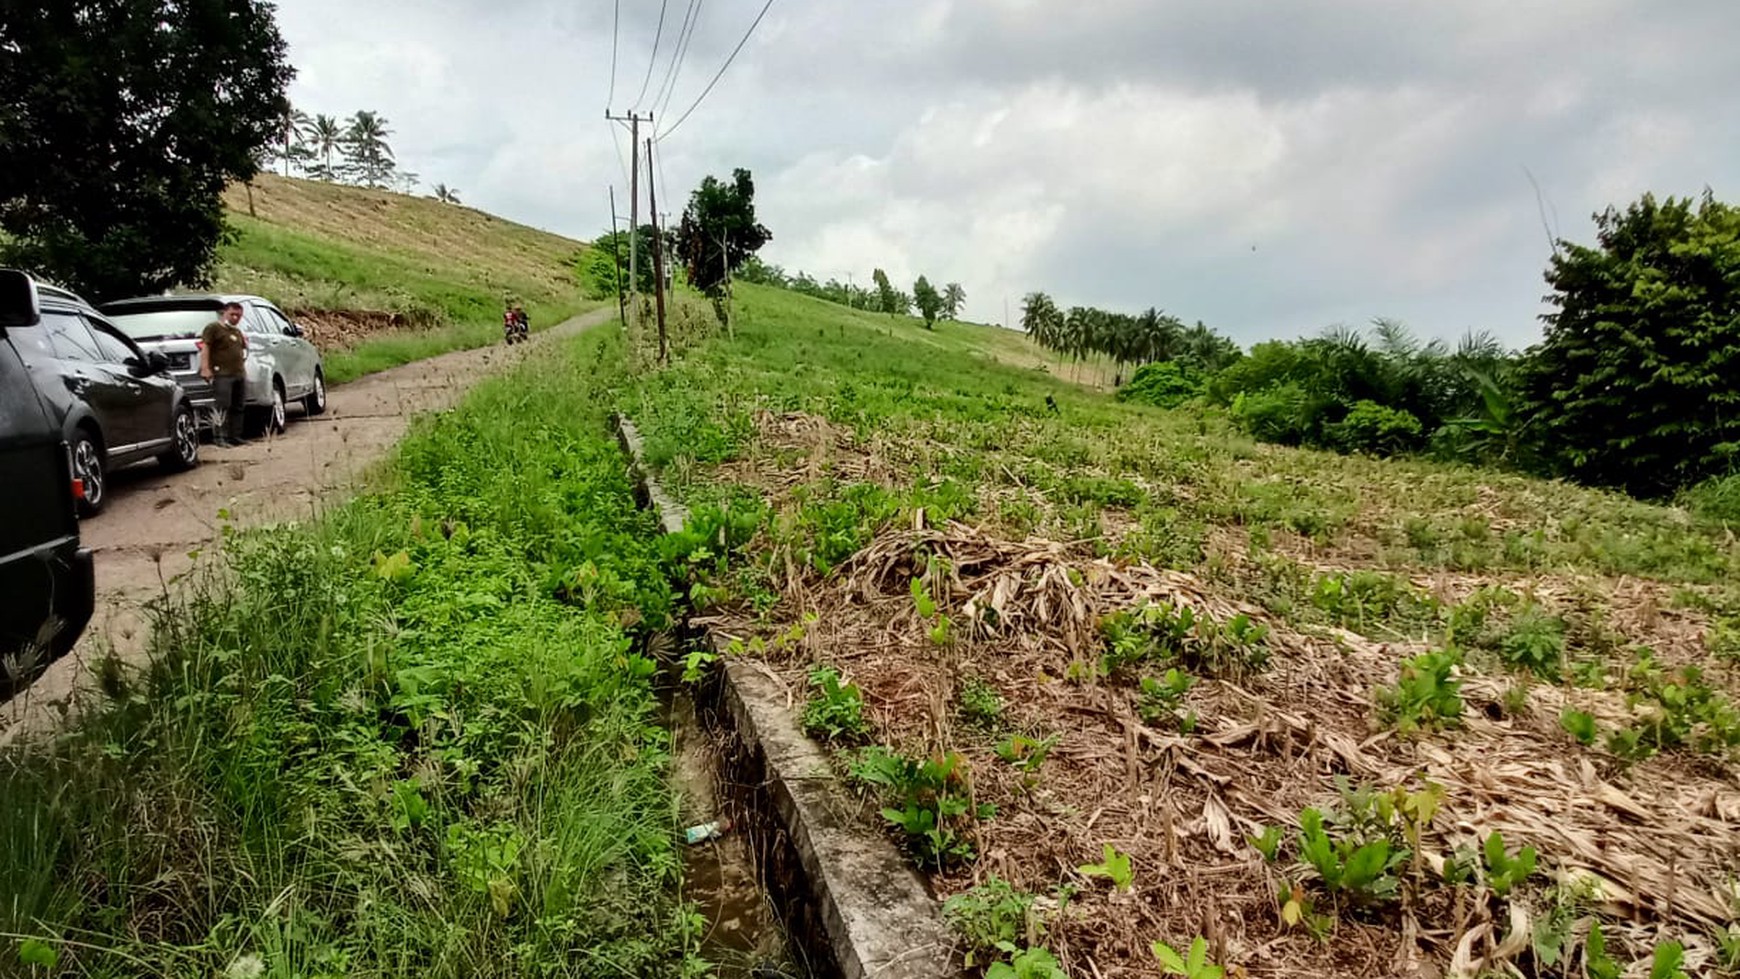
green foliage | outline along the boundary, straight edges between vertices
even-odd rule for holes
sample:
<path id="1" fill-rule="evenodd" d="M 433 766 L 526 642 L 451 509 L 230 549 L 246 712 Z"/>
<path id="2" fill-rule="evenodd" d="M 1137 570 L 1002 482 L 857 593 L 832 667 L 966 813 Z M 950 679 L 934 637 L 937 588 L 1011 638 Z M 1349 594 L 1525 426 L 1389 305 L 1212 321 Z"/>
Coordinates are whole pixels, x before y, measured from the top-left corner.
<path id="1" fill-rule="evenodd" d="M 739 267 L 771 238 L 771 233 L 757 221 L 754 206 L 754 183 L 750 170 L 736 167 L 728 184 L 708 175 L 692 193 L 675 236 L 675 257 L 683 264 L 690 285 L 711 297 L 720 297 L 731 271 Z"/>
<path id="2" fill-rule="evenodd" d="M 1547 680 L 1556 681 L 1562 676 L 1565 654 L 1565 637 L 1566 625 L 1563 619 L 1544 614 L 1538 607 L 1528 606 L 1513 616 L 1507 632 L 1498 642 L 1498 650 L 1504 662 L 1512 668 L 1528 670 Z"/>
<path id="3" fill-rule="evenodd" d="M 913 300 L 920 316 L 924 321 L 927 329 L 934 329 L 936 320 L 943 308 L 943 300 L 941 295 L 925 276 L 920 275 L 913 286 Z"/>
<path id="4" fill-rule="evenodd" d="M 809 681 L 813 692 L 803 711 L 802 724 L 805 732 L 824 741 L 850 743 L 864 740 L 870 733 L 870 726 L 863 714 L 863 696 L 856 684 L 841 682 L 840 674 L 832 667 L 820 666 L 811 671 Z"/>
<path id="5" fill-rule="evenodd" d="M 1403 661 L 1396 686 L 1382 689 L 1378 693 L 1379 702 L 1390 723 L 1403 733 L 1411 733 L 1424 729 L 1437 729 L 1459 723 L 1463 708 L 1459 681 L 1451 676 L 1463 661 L 1459 650 L 1450 650 L 1428 653 Z"/>
<path id="6" fill-rule="evenodd" d="M 1249 837 L 1248 841 L 1263 857 L 1266 863 L 1275 863 L 1279 857 L 1281 845 L 1284 839 L 1284 833 L 1280 826 L 1264 826 L 1259 834 Z"/>
<path id="7" fill-rule="evenodd" d="M 1544 340 L 1526 357 L 1524 385 L 1528 403 L 1558 471 L 1589 484 L 1621 487 L 1638 495 L 1661 495 L 1731 471 L 1740 437 L 1740 417 L 1730 407 L 1740 396 L 1740 382 L 1728 360 L 1740 337 L 1740 209 L 1717 201 L 1707 191 L 1701 201 L 1645 196 L 1623 209 L 1611 208 L 1596 216 L 1597 242 L 1593 247 L 1561 241 L 1547 272 L 1554 312 L 1548 316 Z"/>
<path id="8" fill-rule="evenodd" d="M 1175 667 L 1169 668 L 1162 679 L 1145 676 L 1141 679 L 1138 713 L 1145 723 L 1154 724 L 1163 720 L 1184 721 L 1177 713 L 1178 705 L 1195 683 L 1195 678 L 1186 672 Z"/>
<path id="9" fill-rule="evenodd" d="M 1388 407 L 1369 400 L 1362 400 L 1355 403 L 1341 420 L 1324 426 L 1324 438 L 1330 446 L 1344 453 L 1363 453 L 1382 456 L 1394 455 L 1415 450 L 1422 441 L 1423 429 L 1419 419 L 1404 409 Z"/>
<path id="10" fill-rule="evenodd" d="M 0 178 L 0 264 L 43 273 L 98 302 L 209 282 L 218 246 L 225 236 L 223 193 L 228 183 L 253 179 L 261 153 L 278 135 L 290 108 L 284 94 L 293 74 L 271 5 L 260 1 L 176 3 L 157 0 L 71 1 L 7 10 L 6 57 L 0 64 L 0 87 L 9 109 L 0 116 L 0 146 L 7 147 Z"/>
<path id="11" fill-rule="evenodd" d="M 1230 403 L 1230 417 L 1240 430 L 1261 441 L 1294 446 L 1305 444 L 1312 434 L 1310 425 L 1313 415 L 1308 409 L 1308 393 L 1297 383 L 1289 382 L 1270 386 L 1256 391 L 1239 391 Z"/>
<path id="12" fill-rule="evenodd" d="M 986 731 L 995 731 L 1001 722 L 1004 706 L 1003 701 L 995 686 L 977 676 L 968 676 L 962 681 L 959 692 L 958 710 L 962 720 L 970 726 Z"/>
<path id="13" fill-rule="evenodd" d="M 1380 903 L 1392 900 L 1399 894 L 1399 880 L 1395 873 L 1411 856 L 1407 849 L 1393 846 L 1390 840 L 1381 836 L 1366 838 L 1353 834 L 1332 837 L 1324 828 L 1322 813 L 1313 807 L 1302 811 L 1298 845 L 1301 858 L 1313 868 L 1327 891 L 1361 903 Z"/>
<path id="14" fill-rule="evenodd" d="M 1506 897 L 1516 887 L 1526 882 L 1534 874 L 1536 863 L 1536 851 L 1531 847 L 1523 847 L 1514 857 L 1508 855 L 1502 835 L 1499 830 L 1495 830 L 1484 840 L 1483 853 L 1487 884 L 1498 897 Z"/>
<path id="15" fill-rule="evenodd" d="M 19 942 L 17 953 L 19 964 L 29 967 L 38 967 L 52 971 L 58 963 L 59 956 L 55 948 L 46 942 L 35 939 L 26 939 Z"/>
<path id="16" fill-rule="evenodd" d="M 1173 662 L 1214 675 L 1238 675 L 1262 669 L 1269 659 L 1268 628 L 1242 612 L 1223 622 L 1199 615 L 1190 607 L 1160 603 L 1147 604 L 1109 616 L 1100 623 L 1104 646 L 1098 671 L 1104 676 L 1115 676 L 1124 666 L 1147 663 L 1165 664 Z"/>
<path id="17" fill-rule="evenodd" d="M 974 848 L 964 833 L 973 821 L 994 817 L 995 806 L 972 804 L 965 758 L 955 753 L 919 760 L 874 746 L 863 751 L 852 767 L 853 776 L 865 784 L 879 788 L 895 803 L 881 810 L 884 819 L 903 833 L 904 841 L 920 864 L 940 869 L 974 857 Z"/>
<path id="18" fill-rule="evenodd" d="M 1619 979 L 1623 971 L 1620 965 L 1606 951 L 1604 934 L 1598 921 L 1591 922 L 1584 952 L 1585 972 L 1589 979 Z"/>
<path id="19" fill-rule="evenodd" d="M 609 392 L 582 364 L 607 338 L 600 334 L 478 387 L 459 408 L 419 421 L 376 488 L 312 521 L 230 536 L 220 574 L 194 580 L 162 613 L 148 666 L 53 744 L 11 759 L 0 773 L 0 879 L 8 881 L 0 931 L 37 938 L 79 935 L 78 970 L 93 975 L 219 975 L 250 956 L 273 974 L 548 977 L 612 973 L 677 977 L 685 961 L 674 886 L 676 814 L 650 661 L 622 625 L 633 614 L 654 627 L 667 620 L 672 598 L 602 410 Z"/>
<path id="20" fill-rule="evenodd" d="M 1116 891 L 1127 892 L 1133 888 L 1134 875 L 1130 855 L 1118 852 L 1112 844 L 1108 843 L 1103 846 L 1101 863 L 1084 865 L 1077 868 L 1077 872 L 1087 877 L 1102 877 L 1111 881 Z"/>
<path id="21" fill-rule="evenodd" d="M 1657 944 L 1652 955 L 1649 979 L 1689 979 L 1683 969 L 1685 958 L 1683 945 L 1679 942 L 1670 941 Z"/>
<path id="22" fill-rule="evenodd" d="M 1009 961 L 993 963 L 986 973 L 986 979 L 1069 979 L 1049 949 L 1037 947 L 1020 948 L 1010 945 L 1002 949 L 1010 956 Z"/>
<path id="23" fill-rule="evenodd" d="M 1641 759 L 1659 751 L 1685 749 L 1727 757 L 1740 747 L 1740 711 L 1724 694 L 1707 682 L 1698 666 L 1686 666 L 1674 676 L 1662 674 L 1649 656 L 1633 672 L 1634 689 L 1627 698 L 1639 711 L 1636 726 L 1610 734 L 1608 748 L 1624 759 Z"/>
<path id="24" fill-rule="evenodd" d="M 1221 979 L 1224 974 L 1223 968 L 1207 961 L 1208 946 L 1205 939 L 1199 935 L 1193 940 L 1187 953 L 1181 954 L 1165 942 L 1155 941 L 1150 949 L 1161 964 L 1164 974 L 1183 976 L 1189 979 Z"/>
<path id="25" fill-rule="evenodd" d="M 1684 492 L 1680 500 L 1698 519 L 1725 526 L 1740 526 L 1740 472 L 1713 477 L 1691 487 Z"/>
<path id="26" fill-rule="evenodd" d="M 1036 895 L 1019 890 L 994 874 L 982 883 L 945 901 L 943 907 L 944 918 L 968 944 L 967 963 L 970 967 L 978 956 L 993 955 L 1004 946 L 1019 943 L 1035 943 L 1043 937 L 1043 920 L 1035 909 Z"/>
<path id="27" fill-rule="evenodd" d="M 1037 739 L 1016 733 L 1001 740 L 993 749 L 998 757 L 1029 776 L 1038 771 L 1060 739 L 1056 734 L 1042 739 Z"/>
<path id="28" fill-rule="evenodd" d="M 1117 390 L 1117 400 L 1150 405 L 1162 408 L 1174 408 L 1202 394 L 1203 384 L 1201 377 L 1176 361 L 1168 360 L 1147 364 L 1137 369 L 1130 381 Z"/>
<path id="29" fill-rule="evenodd" d="M 1562 711 L 1560 718 L 1561 727 L 1582 745 L 1587 746 L 1593 744 L 1596 739 L 1598 732 L 1596 721 L 1592 713 L 1567 708 Z"/>
<path id="30" fill-rule="evenodd" d="M 1393 623 L 1409 627 L 1430 620 L 1436 608 L 1430 600 L 1419 596 L 1405 579 L 1383 572 L 1360 570 L 1336 574 L 1321 575 L 1313 581 L 1310 602 L 1336 624 L 1363 632 L 1385 624 Z"/>

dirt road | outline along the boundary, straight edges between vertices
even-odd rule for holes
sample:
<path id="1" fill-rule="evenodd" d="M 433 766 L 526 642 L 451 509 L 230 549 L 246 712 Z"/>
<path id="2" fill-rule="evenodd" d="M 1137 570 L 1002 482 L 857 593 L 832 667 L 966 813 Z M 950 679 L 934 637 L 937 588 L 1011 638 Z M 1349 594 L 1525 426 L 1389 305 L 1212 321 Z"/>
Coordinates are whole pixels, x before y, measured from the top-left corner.
<path id="1" fill-rule="evenodd" d="M 151 464 L 112 474 L 107 510 L 82 524 L 82 542 L 96 553 L 97 610 L 79 645 L 24 693 L 0 708 L 0 745 L 22 734 L 43 731 L 92 695 L 86 683 L 90 667 L 110 650 L 135 661 L 144 651 L 148 627 L 144 604 L 162 595 L 220 535 L 224 512 L 237 527 L 311 517 L 324 502 L 343 498 L 404 434 L 412 416 L 453 404 L 474 382 L 554 340 L 609 320 L 614 309 L 591 312 L 536 334 L 529 344 L 455 352 L 388 370 L 330 390 L 326 414 L 306 419 L 293 409 L 286 433 L 231 450 L 202 446 L 202 465 L 184 474 L 169 474 Z"/>

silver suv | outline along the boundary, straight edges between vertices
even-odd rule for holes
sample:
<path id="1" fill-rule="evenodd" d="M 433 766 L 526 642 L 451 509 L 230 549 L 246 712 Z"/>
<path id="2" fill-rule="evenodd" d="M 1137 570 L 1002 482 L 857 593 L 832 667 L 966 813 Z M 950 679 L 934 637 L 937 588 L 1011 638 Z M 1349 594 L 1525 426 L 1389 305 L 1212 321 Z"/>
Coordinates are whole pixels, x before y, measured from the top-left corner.
<path id="1" fill-rule="evenodd" d="M 174 376 L 209 423 L 214 400 L 211 385 L 198 374 L 200 337 L 205 327 L 216 319 L 226 303 L 239 303 L 244 311 L 241 327 L 248 343 L 245 358 L 247 426 L 249 434 L 284 431 L 288 405 L 299 402 L 310 417 L 326 410 L 326 388 L 320 352 L 303 337 L 303 331 L 272 303 L 260 297 L 243 295 L 178 295 L 128 299 L 105 304 L 100 308 L 110 321 L 147 351 L 158 351 L 169 358 Z"/>

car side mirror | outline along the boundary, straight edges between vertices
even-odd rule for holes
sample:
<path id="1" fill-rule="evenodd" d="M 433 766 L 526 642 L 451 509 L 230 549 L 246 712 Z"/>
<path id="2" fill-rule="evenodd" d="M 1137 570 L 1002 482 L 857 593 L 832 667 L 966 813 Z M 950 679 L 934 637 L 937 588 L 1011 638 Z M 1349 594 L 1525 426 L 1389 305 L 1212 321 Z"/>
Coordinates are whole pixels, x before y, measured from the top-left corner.
<path id="1" fill-rule="evenodd" d="M 34 326 L 40 323 L 41 315 L 37 289 L 33 280 L 20 270 L 0 269 L 0 328 Z"/>
<path id="2" fill-rule="evenodd" d="M 291 337 L 300 338 L 304 337 L 304 331 L 300 326 L 294 323 L 289 323 L 284 330 L 285 334 Z"/>
<path id="3" fill-rule="evenodd" d="M 172 364 L 166 355 L 158 351 L 149 351 L 146 356 L 146 364 L 152 374 L 165 374 L 170 372 Z"/>

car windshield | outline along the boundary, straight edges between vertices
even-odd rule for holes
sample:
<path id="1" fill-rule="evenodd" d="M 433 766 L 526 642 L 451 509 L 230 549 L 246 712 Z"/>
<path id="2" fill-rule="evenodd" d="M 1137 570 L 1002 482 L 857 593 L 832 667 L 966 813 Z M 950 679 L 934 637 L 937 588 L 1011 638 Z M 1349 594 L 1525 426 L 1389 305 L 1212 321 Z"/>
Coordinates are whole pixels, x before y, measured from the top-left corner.
<path id="1" fill-rule="evenodd" d="M 108 319 L 118 328 L 136 341 L 154 340 L 169 337 L 186 337 L 199 335 L 207 325 L 216 320 L 217 312 L 212 309 L 166 309 L 135 312 L 121 312 L 108 314 Z"/>

